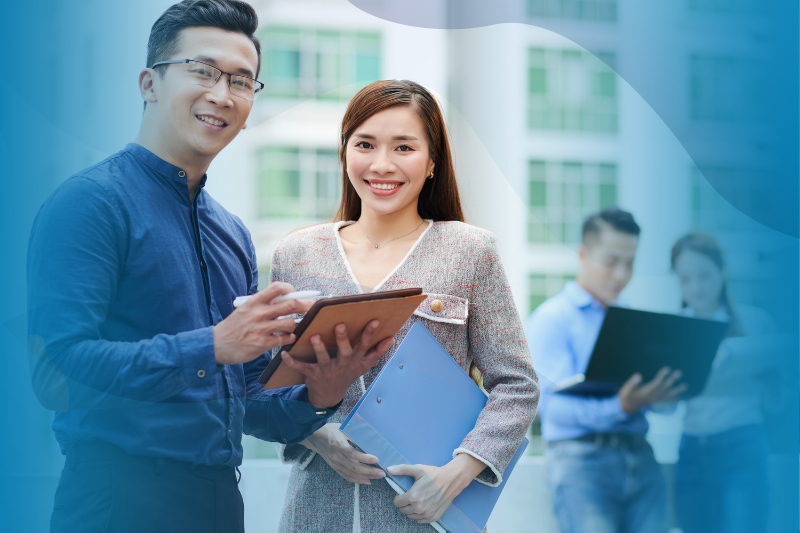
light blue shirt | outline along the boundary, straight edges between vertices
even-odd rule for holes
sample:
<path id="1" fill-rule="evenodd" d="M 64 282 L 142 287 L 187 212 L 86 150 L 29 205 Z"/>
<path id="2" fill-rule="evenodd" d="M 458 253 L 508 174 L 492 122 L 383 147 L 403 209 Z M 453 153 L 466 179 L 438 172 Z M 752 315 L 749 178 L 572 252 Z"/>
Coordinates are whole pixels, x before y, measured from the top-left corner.
<path id="1" fill-rule="evenodd" d="M 586 398 L 550 392 L 555 384 L 567 378 L 585 372 L 606 312 L 606 306 L 575 282 L 568 282 L 560 293 L 541 304 L 525 323 L 525 332 L 532 358 L 540 380 L 541 394 L 538 410 L 542 425 L 543 439 L 547 441 L 574 438 L 593 433 L 612 432 L 646 433 L 648 428 L 647 421 L 641 412 L 630 415 L 623 410 L 618 397 L 604 398 Z"/>

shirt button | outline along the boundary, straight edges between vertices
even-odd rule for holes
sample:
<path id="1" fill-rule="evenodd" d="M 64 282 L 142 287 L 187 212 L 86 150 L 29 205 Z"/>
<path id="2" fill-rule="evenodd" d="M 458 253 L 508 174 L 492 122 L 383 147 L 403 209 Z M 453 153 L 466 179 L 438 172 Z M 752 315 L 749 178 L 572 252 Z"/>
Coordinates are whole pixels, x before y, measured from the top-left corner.
<path id="1" fill-rule="evenodd" d="M 204 269 L 206 268 L 206 263 L 202 260 L 201 259 L 200 264 L 201 268 Z"/>
<path id="2" fill-rule="evenodd" d="M 201 369 L 197 371 L 197 376 L 200 378 L 204 378 L 206 374 L 205 370 Z"/>
<path id="3" fill-rule="evenodd" d="M 436 313 L 438 313 L 442 311 L 443 307 L 443 305 L 441 301 L 437 300 L 433 300 L 430 306 L 432 311 Z"/>
<path id="4" fill-rule="evenodd" d="M 181 170 L 181 171 L 178 172 L 178 176 L 182 178 L 186 176 L 185 172 Z"/>
<path id="5" fill-rule="evenodd" d="M 229 429 L 228 433 L 230 438 L 232 435 L 232 430 Z"/>

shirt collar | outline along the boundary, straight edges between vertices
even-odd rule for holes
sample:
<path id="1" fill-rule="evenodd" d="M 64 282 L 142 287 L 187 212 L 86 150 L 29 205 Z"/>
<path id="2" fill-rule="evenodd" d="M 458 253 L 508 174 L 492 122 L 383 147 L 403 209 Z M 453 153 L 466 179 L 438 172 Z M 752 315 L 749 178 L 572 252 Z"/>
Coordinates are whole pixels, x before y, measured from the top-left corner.
<path id="1" fill-rule="evenodd" d="M 181 184 L 188 189 L 188 184 L 186 174 L 184 170 L 167 162 L 140 145 L 133 143 L 126 144 L 125 150 L 132 154 L 143 163 L 154 171 L 173 182 Z M 198 192 L 204 187 L 208 175 L 204 175 L 198 187 Z"/>
<path id="2" fill-rule="evenodd" d="M 582 309 L 590 306 L 602 309 L 607 308 L 604 304 L 576 282 L 574 281 L 570 281 L 565 284 L 564 292 L 569 301 L 577 308 Z M 624 305 L 620 298 L 618 298 L 610 303 L 611 306 L 619 306 Z"/>
<path id="3" fill-rule="evenodd" d="M 724 306 L 720 305 L 708 319 L 723 322 L 728 322 L 730 318 L 728 313 Z M 695 318 L 697 315 L 695 311 L 692 307 L 687 306 L 682 308 L 681 314 L 685 316 Z"/>

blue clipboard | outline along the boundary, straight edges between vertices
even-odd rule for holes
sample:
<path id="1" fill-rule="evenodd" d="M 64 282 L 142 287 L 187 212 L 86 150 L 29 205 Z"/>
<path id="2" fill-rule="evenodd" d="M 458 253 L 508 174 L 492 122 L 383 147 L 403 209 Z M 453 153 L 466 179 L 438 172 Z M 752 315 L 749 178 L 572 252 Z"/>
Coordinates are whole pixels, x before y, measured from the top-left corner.
<path id="1" fill-rule="evenodd" d="M 356 447 L 379 458 L 379 468 L 402 464 L 421 464 L 442 466 L 452 460 L 452 453 L 474 427 L 480 413 L 487 403 L 487 396 L 472 380 L 424 326 L 418 323 L 413 326 L 389 361 L 340 427 Z M 452 533 L 481 533 L 512 471 L 529 443 L 525 438 L 504 472 L 502 483 L 496 487 L 490 487 L 474 480 L 456 498 L 438 522 L 431 524 L 435 529 Z M 409 489 L 415 480 L 409 476 L 392 476 L 387 472 L 387 480 L 400 494 Z"/>

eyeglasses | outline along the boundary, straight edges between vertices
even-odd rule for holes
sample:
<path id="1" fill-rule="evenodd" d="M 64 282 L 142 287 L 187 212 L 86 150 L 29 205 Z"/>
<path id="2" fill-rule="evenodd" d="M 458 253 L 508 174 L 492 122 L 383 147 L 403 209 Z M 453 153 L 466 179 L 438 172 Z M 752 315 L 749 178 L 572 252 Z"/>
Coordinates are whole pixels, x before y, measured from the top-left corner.
<path id="1" fill-rule="evenodd" d="M 200 61 L 187 59 L 156 62 L 151 68 L 172 64 L 186 64 L 186 72 L 193 81 L 202 86 L 210 88 L 214 86 L 223 74 L 228 75 L 228 83 L 231 93 L 236 96 L 252 101 L 256 98 L 258 94 L 263 88 L 264 84 L 252 78 L 241 75 L 227 73 L 209 64 Z"/>

